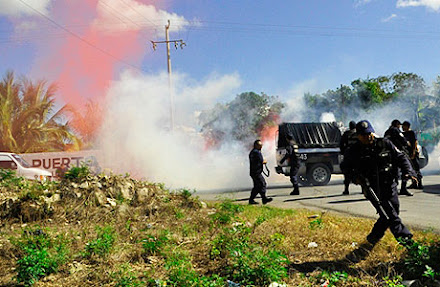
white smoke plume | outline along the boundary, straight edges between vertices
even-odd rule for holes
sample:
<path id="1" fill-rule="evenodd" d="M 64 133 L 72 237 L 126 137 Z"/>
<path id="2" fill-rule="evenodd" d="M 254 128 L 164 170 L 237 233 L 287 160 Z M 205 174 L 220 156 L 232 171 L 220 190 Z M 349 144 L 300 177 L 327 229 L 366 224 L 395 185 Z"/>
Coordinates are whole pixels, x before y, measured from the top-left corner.
<path id="1" fill-rule="evenodd" d="M 171 188 L 193 188 L 197 189 L 247 187 L 251 185 L 250 178 L 248 174 L 248 147 L 232 142 L 222 146 L 220 150 L 208 150 L 204 148 L 204 141 L 199 133 L 199 129 L 192 124 L 197 120 L 192 118 L 197 110 L 214 104 L 217 97 L 221 98 L 227 95 L 233 95 L 240 82 L 238 75 L 228 75 L 221 77 L 211 77 L 202 83 L 183 87 L 185 76 L 174 74 L 173 78 L 176 85 L 181 87 L 174 94 L 176 101 L 175 109 L 180 115 L 173 131 L 169 131 L 170 121 L 168 79 L 165 73 L 156 76 L 134 74 L 127 71 L 121 74 L 121 79 L 113 83 L 108 94 L 108 112 L 100 139 L 100 145 L 107 159 L 111 158 L 113 162 L 117 163 L 116 171 L 130 172 L 133 176 L 156 182 L 163 182 Z M 215 93 L 206 96 L 211 97 L 212 102 L 200 100 L 204 96 L 203 91 Z"/>

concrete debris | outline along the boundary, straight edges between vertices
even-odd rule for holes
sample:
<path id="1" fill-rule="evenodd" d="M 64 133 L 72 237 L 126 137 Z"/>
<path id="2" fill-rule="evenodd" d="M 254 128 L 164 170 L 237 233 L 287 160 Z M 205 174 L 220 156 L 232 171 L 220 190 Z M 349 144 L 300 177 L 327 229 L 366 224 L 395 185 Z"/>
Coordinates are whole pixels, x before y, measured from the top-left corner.
<path id="1" fill-rule="evenodd" d="M 308 248 L 314 248 L 318 247 L 318 244 L 315 242 L 311 242 L 308 244 Z"/>

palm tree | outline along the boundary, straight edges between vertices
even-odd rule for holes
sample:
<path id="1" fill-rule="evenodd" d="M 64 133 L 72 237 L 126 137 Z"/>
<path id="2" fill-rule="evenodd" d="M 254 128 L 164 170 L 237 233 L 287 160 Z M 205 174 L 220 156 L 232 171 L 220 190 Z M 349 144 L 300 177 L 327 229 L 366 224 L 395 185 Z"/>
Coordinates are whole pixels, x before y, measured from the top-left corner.
<path id="1" fill-rule="evenodd" d="M 70 149 L 79 149 L 81 145 L 80 141 L 70 130 L 68 123 L 63 124 L 61 122 L 64 111 L 64 107 L 54 113 L 55 99 L 55 86 L 51 85 L 46 88 L 46 81 L 40 81 L 35 84 L 24 78 L 18 82 L 15 79 L 13 72 L 7 72 L 2 82 L 0 82 L 0 150 L 22 153 L 38 152 L 59 151 Z"/>

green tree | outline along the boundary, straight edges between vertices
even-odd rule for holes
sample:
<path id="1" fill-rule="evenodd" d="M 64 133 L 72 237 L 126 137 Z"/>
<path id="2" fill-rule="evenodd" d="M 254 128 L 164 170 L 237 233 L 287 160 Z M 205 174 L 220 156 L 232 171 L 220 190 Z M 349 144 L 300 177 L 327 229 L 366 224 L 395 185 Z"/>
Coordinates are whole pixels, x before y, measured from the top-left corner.
<path id="1" fill-rule="evenodd" d="M 259 94 L 252 92 L 247 92 L 237 95 L 235 99 L 229 103 L 225 104 L 217 104 L 212 110 L 204 111 L 199 117 L 202 127 L 202 132 L 209 145 L 217 146 L 226 141 L 233 140 L 248 143 L 257 138 L 262 136 L 262 132 L 269 127 L 273 127 L 278 125 L 280 121 L 279 116 L 285 105 L 275 97 L 264 94 Z"/>
<path id="2" fill-rule="evenodd" d="M 417 74 L 411 73 L 406 73 L 400 72 L 392 75 L 392 80 L 394 84 L 394 91 L 397 95 L 398 101 L 404 104 L 400 105 L 403 107 L 403 112 L 410 115 L 410 119 L 412 123 L 412 128 L 418 130 L 424 129 L 427 127 L 422 125 L 424 121 L 422 118 L 421 111 L 425 108 L 429 106 L 429 98 L 431 97 L 426 94 L 426 86 L 423 78 Z"/>
<path id="3" fill-rule="evenodd" d="M 4 150 L 19 153 L 39 152 L 50 151 L 61 151 L 69 148 L 78 149 L 81 144 L 78 138 L 70 132 L 68 124 L 60 124 L 63 115 L 64 109 L 62 108 L 54 112 L 55 99 L 55 85 L 46 86 L 46 82 L 42 81 L 35 83 L 23 78 L 19 81 L 16 80 L 13 72 L 7 72 L 0 84 L 0 117 L 1 121 L 0 126 L 0 150 Z"/>

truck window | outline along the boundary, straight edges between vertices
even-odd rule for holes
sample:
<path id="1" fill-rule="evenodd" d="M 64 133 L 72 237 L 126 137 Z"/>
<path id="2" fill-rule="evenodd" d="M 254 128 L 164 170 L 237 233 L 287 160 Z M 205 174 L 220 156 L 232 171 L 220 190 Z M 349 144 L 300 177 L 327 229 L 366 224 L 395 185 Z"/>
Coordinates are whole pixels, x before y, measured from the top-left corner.
<path id="1" fill-rule="evenodd" d="M 15 162 L 8 156 L 4 155 L 0 155 L 0 168 L 5 169 L 17 169 L 17 166 Z"/>
<path id="2" fill-rule="evenodd" d="M 29 168 L 31 167 L 29 163 L 25 161 L 22 157 L 16 154 L 11 155 L 14 157 L 14 158 L 22 167 Z"/>

